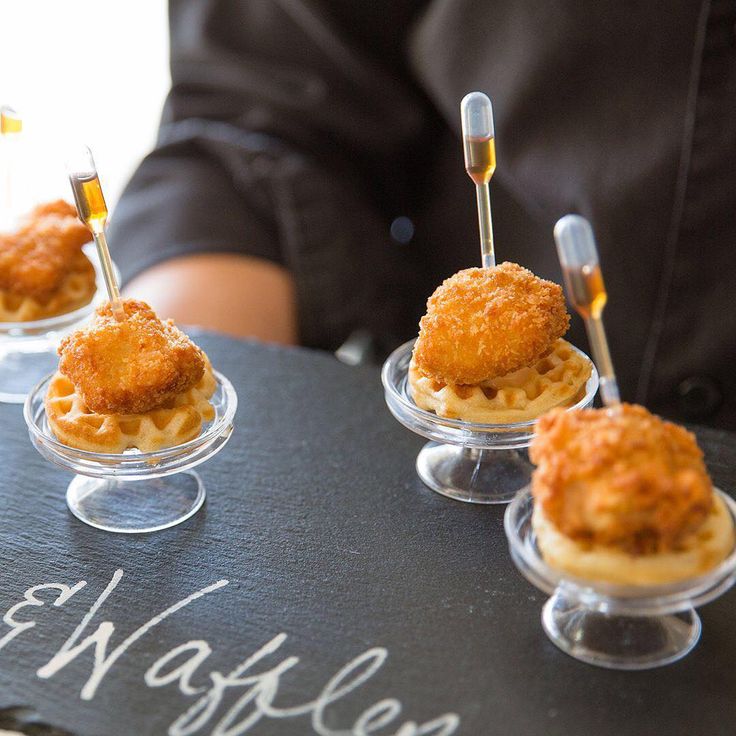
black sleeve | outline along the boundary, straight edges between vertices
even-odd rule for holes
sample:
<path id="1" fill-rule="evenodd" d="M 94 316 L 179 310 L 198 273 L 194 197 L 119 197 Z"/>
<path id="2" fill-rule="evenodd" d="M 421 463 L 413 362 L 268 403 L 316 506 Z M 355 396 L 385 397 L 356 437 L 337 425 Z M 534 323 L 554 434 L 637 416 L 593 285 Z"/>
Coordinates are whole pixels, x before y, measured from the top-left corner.
<path id="1" fill-rule="evenodd" d="M 111 238 L 124 280 L 166 259 L 191 253 L 206 252 L 246 253 L 278 262 L 282 256 L 271 223 L 266 217 L 259 218 L 256 213 L 246 213 L 228 174 L 216 160 L 200 153 L 195 142 L 188 140 L 162 146 L 146 157 L 129 183 L 112 219 Z"/>
<path id="2" fill-rule="evenodd" d="M 289 267 L 296 280 L 302 342 L 321 347 L 335 347 L 355 327 L 387 326 L 400 321 L 411 268 L 389 239 L 390 215 L 395 216 L 402 191 L 403 161 L 411 159 L 406 147 L 419 144 L 426 121 L 426 105 L 410 84 L 403 63 L 402 33 L 419 3 L 406 0 L 389 3 L 342 3 L 251 0 L 247 2 L 206 0 L 172 0 L 170 7 L 172 87 L 166 102 L 157 147 L 143 162 L 123 194 L 112 219 L 110 239 L 125 280 L 164 259 L 195 252 L 236 252 L 269 259 Z"/>

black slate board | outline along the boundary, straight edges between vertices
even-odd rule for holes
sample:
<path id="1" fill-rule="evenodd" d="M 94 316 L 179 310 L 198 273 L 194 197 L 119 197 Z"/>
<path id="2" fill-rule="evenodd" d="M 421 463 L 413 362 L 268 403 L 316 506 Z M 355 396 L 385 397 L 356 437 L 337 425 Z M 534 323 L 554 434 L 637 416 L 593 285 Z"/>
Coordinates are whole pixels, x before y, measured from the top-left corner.
<path id="1" fill-rule="evenodd" d="M 301 350 L 286 350 L 204 336 L 199 341 L 238 390 L 240 404 L 232 441 L 219 455 L 198 469 L 208 488 L 208 504 L 193 519 L 173 529 L 133 538 L 90 529 L 69 515 L 63 498 L 70 475 L 44 462 L 29 444 L 19 406 L 0 406 L 0 560 L 0 616 L 21 599 L 28 588 L 45 583 L 88 583 L 61 606 L 52 606 L 56 592 L 38 593 L 45 604 L 17 610 L 16 621 L 37 621 L 0 650 L 0 728 L 16 728 L 27 733 L 108 736 L 163 734 L 212 686 L 211 671 L 226 674 L 282 632 L 288 637 L 247 672 L 260 675 L 292 656 L 299 658 L 269 697 L 260 679 L 261 701 L 283 709 L 314 701 L 337 672 L 353 661 L 352 680 L 370 664 L 361 655 L 386 658 L 370 679 L 323 708 L 316 726 L 309 715 L 261 718 L 245 731 L 234 725 L 255 707 L 246 705 L 229 727 L 216 726 L 249 686 L 228 687 L 218 708 L 194 734 L 249 734 L 289 736 L 361 733 L 353 727 L 360 714 L 379 700 L 396 699 L 384 707 L 402 712 L 383 728 L 363 724 L 365 734 L 500 736 L 620 736 L 624 734 L 736 734 L 736 631 L 734 590 L 700 611 L 705 629 L 700 644 L 685 660 L 662 669 L 640 673 L 611 672 L 580 664 L 558 651 L 544 636 L 538 619 L 545 597 L 525 581 L 511 564 L 502 527 L 503 508 L 466 506 L 427 491 L 415 475 L 414 460 L 422 441 L 396 423 L 385 408 L 377 370 L 342 366 L 328 356 Z M 109 669 L 90 700 L 79 696 L 93 669 L 92 646 L 49 678 L 36 675 L 61 647 L 119 568 L 125 574 L 84 631 L 82 640 L 106 620 L 114 623 L 108 654 L 138 627 L 192 593 L 225 578 L 230 583 L 182 607 L 135 642 Z M 171 649 L 191 640 L 206 641 L 212 652 L 192 676 L 190 686 L 204 691 L 187 697 L 173 684 L 150 688 L 143 680 L 148 668 Z M 730 435 L 705 430 L 701 436 L 716 483 L 731 493 L 736 487 L 736 452 Z M 456 714 L 461 724 L 454 731 L 435 720 L 444 714 Z M 169 665 L 181 665 L 195 652 L 190 649 Z M 0 638 L 11 629 L 0 623 Z"/>

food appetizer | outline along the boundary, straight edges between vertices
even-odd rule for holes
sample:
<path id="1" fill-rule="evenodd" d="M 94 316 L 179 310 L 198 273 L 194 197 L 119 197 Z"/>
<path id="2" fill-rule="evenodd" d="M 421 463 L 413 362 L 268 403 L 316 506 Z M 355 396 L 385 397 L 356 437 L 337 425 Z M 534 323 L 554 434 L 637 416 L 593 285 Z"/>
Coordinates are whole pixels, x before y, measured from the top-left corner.
<path id="1" fill-rule="evenodd" d="M 26 217 L 14 232 L 0 233 L 0 322 L 27 322 L 58 316 L 73 311 L 90 303 L 96 291 L 95 269 L 82 250 L 82 246 L 91 240 L 87 228 L 78 220 L 74 207 L 62 200 L 39 205 Z"/>
<path id="2" fill-rule="evenodd" d="M 654 416 L 641 406 L 624 404 L 610 409 L 553 410 L 538 420 L 529 458 L 538 466 L 533 474 L 531 490 L 535 501 L 532 523 L 540 552 L 549 566 L 586 580 L 631 585 L 653 585 L 671 583 L 702 575 L 717 566 L 732 552 L 735 542 L 732 515 L 713 487 L 694 436 L 683 428 Z"/>
<path id="3" fill-rule="evenodd" d="M 561 287 L 514 263 L 504 262 L 497 266 L 462 270 L 444 281 L 427 301 L 427 314 L 422 319 L 409 370 L 409 385 L 415 404 L 440 416 L 477 423 L 502 424 L 531 421 L 553 407 L 574 405 L 585 393 L 585 385 L 592 372 L 592 363 L 563 339 L 570 322 Z"/>
<path id="4" fill-rule="evenodd" d="M 122 301 L 124 319 L 116 320 L 109 302 L 98 308 L 92 324 L 65 337 L 59 347 L 59 370 L 51 379 L 45 401 L 45 406 L 51 432 L 66 446 L 101 453 L 120 453 L 133 448 L 143 452 L 151 452 L 184 443 L 198 436 L 204 423 L 214 418 L 214 410 L 209 400 L 217 386 L 207 355 L 170 321 L 161 321 L 147 303 L 128 299 Z"/>

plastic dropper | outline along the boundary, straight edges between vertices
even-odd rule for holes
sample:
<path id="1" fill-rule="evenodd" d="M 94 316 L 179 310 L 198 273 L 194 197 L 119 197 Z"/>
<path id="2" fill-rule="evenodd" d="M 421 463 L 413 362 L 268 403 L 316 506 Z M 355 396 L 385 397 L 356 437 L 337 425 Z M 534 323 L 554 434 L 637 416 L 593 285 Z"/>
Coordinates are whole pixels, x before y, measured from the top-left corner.
<path id="1" fill-rule="evenodd" d="M 584 320 L 593 355 L 600 375 L 600 392 L 603 403 L 607 406 L 615 406 L 620 404 L 620 396 L 608 345 L 602 317 L 607 298 L 592 228 L 586 219 L 578 215 L 567 215 L 557 222 L 554 229 L 554 236 L 569 298 L 577 311 Z"/>
<path id="2" fill-rule="evenodd" d="M 462 99 L 461 106 L 461 114 L 465 169 L 476 186 L 482 263 L 483 267 L 494 267 L 496 262 L 494 249 L 490 203 L 489 184 L 496 167 L 495 142 L 492 104 L 489 98 L 481 92 L 471 92 Z"/>
<path id="3" fill-rule="evenodd" d="M 18 152 L 17 147 L 23 127 L 22 117 L 12 108 L 7 105 L 0 107 L 0 135 L 2 139 L 2 167 L 4 174 L 2 181 L 2 210 L 0 211 L 1 219 L 11 220 L 15 209 L 17 192 L 14 196 L 14 187 L 18 187 Z"/>
<path id="4" fill-rule="evenodd" d="M 105 233 L 108 211 L 91 151 L 85 146 L 81 146 L 67 162 L 67 169 L 79 217 L 92 233 L 102 267 L 107 290 L 113 313 L 118 322 L 126 318 L 113 268 Z"/>
<path id="5" fill-rule="evenodd" d="M 23 127 L 22 119 L 14 109 L 6 105 L 0 108 L 0 133 L 4 135 L 20 133 Z"/>

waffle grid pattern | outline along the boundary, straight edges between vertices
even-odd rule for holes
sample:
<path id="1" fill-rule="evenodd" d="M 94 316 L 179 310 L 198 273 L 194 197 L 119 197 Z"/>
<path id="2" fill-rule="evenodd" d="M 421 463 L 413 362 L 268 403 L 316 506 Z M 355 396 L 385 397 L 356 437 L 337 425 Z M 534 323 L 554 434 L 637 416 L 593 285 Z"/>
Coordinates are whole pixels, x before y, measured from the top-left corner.
<path id="1" fill-rule="evenodd" d="M 553 407 L 571 404 L 581 398 L 592 369 L 590 361 L 576 352 L 568 342 L 560 338 L 556 340 L 549 352 L 530 366 L 483 382 L 477 385 L 459 385 L 445 383 L 422 374 L 416 366 L 413 357 L 409 369 L 409 384 L 414 402 L 421 408 L 435 412 L 438 416 L 476 423 L 501 424 L 531 421 Z"/>
<path id="2" fill-rule="evenodd" d="M 197 437 L 201 431 L 203 423 L 214 418 L 215 412 L 209 400 L 216 388 L 216 382 L 208 361 L 203 377 L 196 385 L 175 397 L 169 405 L 141 414 L 99 414 L 88 409 L 72 383 L 67 377 L 57 372 L 51 380 L 45 402 L 47 418 L 52 431 L 59 441 L 73 448 L 102 453 L 122 453 L 126 450 L 135 448 L 142 452 L 152 452 L 184 443 Z"/>
<path id="3" fill-rule="evenodd" d="M 71 270 L 65 277 L 58 290 L 47 302 L 43 303 L 33 298 L 16 294 L 0 289 L 0 322 L 29 322 L 57 316 L 73 311 L 89 303 L 94 296 L 96 289 L 95 269 L 85 254 L 80 252 L 75 258 Z"/>

